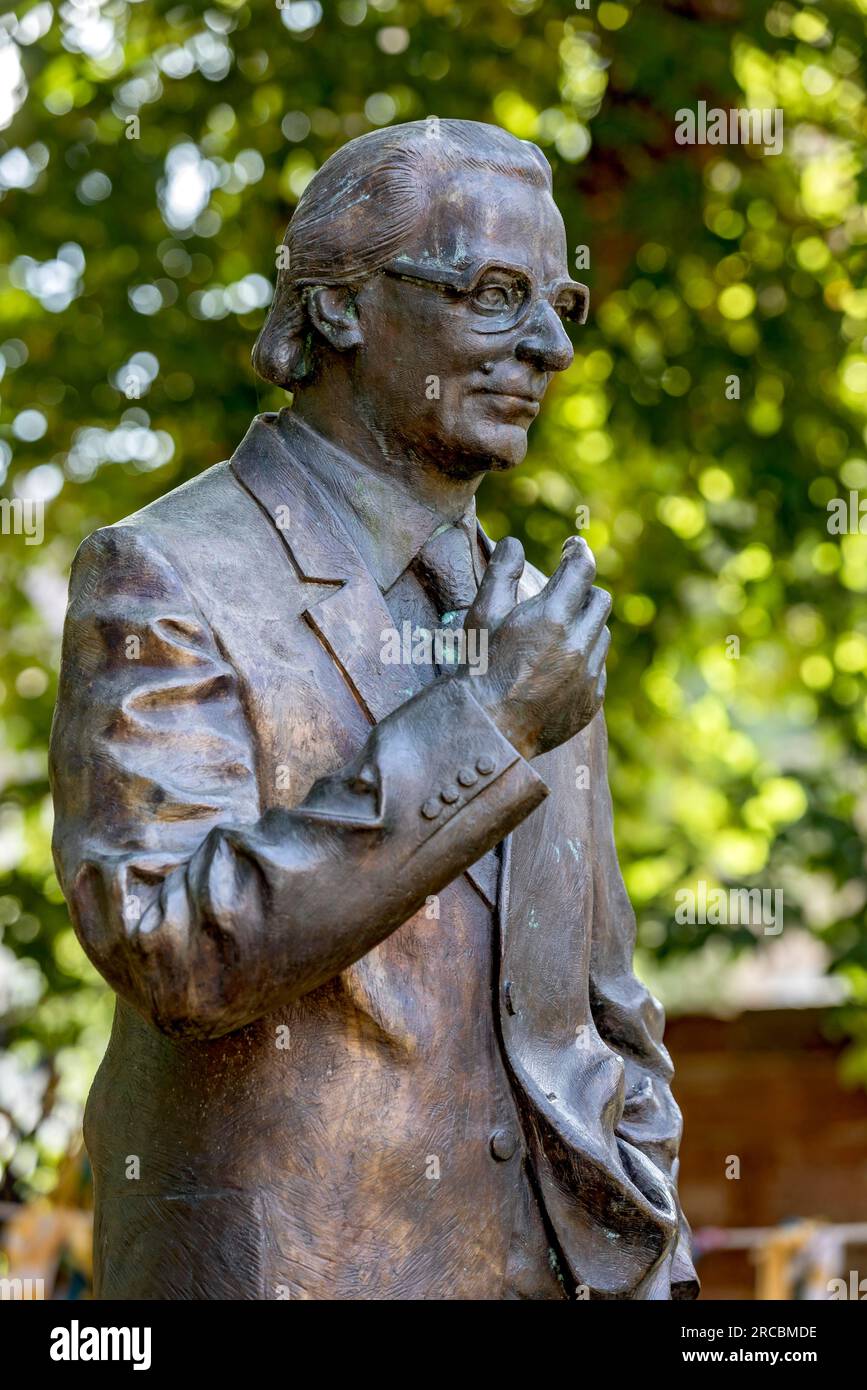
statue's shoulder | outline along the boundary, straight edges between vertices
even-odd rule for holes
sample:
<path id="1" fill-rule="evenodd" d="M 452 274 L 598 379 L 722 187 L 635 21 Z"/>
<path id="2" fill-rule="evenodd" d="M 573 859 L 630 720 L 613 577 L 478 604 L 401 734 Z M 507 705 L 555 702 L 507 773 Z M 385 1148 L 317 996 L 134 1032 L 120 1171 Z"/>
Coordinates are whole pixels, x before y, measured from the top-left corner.
<path id="1" fill-rule="evenodd" d="M 110 584 L 139 576 L 160 575 L 167 586 L 171 583 L 194 584 L 219 569 L 249 528 L 257 508 L 224 461 L 213 466 L 136 511 L 88 536 L 79 548 L 72 567 L 76 583 L 100 582 Z"/>
<path id="2" fill-rule="evenodd" d="M 236 544 L 237 538 L 250 524 L 252 517 L 260 512 L 256 482 L 259 475 L 277 468 L 292 471 L 298 461 L 277 427 L 279 416 L 272 412 L 255 417 L 231 458 L 214 465 L 115 524 L 118 528 L 128 528 L 164 541 L 169 547 L 176 541 L 182 542 L 182 553 L 196 550 L 201 542 L 217 555 Z"/>
<path id="3" fill-rule="evenodd" d="M 155 536 L 197 535 L 201 532 L 207 532 L 214 536 L 215 523 L 237 514 L 240 509 L 246 509 L 247 501 L 243 489 L 238 485 L 227 460 L 212 466 L 114 524 L 118 528 L 132 527 Z"/>

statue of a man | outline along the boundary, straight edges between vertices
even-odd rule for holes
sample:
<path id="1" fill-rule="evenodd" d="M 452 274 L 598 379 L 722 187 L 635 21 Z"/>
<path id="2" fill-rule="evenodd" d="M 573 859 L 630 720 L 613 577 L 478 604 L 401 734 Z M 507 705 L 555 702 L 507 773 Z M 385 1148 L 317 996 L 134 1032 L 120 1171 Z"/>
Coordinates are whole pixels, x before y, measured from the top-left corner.
<path id="1" fill-rule="evenodd" d="M 584 321 L 587 291 L 569 278 L 563 222 L 552 198 L 550 168 L 537 147 L 484 124 L 434 119 L 374 131 L 342 147 L 311 180 L 289 225 L 274 304 L 253 356 L 261 376 L 293 392 L 292 408 L 258 417 L 233 457 L 84 543 L 74 563 L 52 750 L 57 869 L 83 949 L 119 995 L 113 1033 L 88 1103 L 84 1129 L 96 1179 L 96 1294 L 104 1298 L 529 1299 L 694 1297 L 697 1288 L 675 1186 L 680 1125 L 658 1005 L 632 974 L 634 922 L 615 856 L 602 714 L 610 598 L 596 587 L 588 546 L 574 537 L 548 583 L 510 538 L 493 547 L 475 523 L 474 495 L 486 472 L 518 466 L 548 383 L 574 356 L 562 319 Z"/>

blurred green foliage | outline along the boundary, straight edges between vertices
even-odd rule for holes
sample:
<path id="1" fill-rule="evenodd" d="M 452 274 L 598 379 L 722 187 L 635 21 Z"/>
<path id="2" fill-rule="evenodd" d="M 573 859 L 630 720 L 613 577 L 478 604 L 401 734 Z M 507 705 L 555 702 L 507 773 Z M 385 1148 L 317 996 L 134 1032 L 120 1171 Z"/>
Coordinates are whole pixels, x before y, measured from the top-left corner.
<path id="1" fill-rule="evenodd" d="M 761 928 L 676 924 L 675 892 L 696 883 L 784 888 L 787 929 L 808 929 L 849 983 L 847 1071 L 852 1079 L 867 1077 L 864 830 L 867 826 L 867 534 L 858 533 L 857 503 L 867 496 L 867 321 L 863 38 L 867 0 L 828 0 L 824 6 L 720 0 L 587 4 L 550 0 L 214 0 L 212 7 L 96 0 L 91 4 L 23 4 L 0 20 L 0 393 L 0 473 L 7 497 L 44 502 L 44 541 L 31 545 L 10 520 L 1 535 L 0 888 L 0 1156 L 9 1161 L 5 1193 L 49 1190 L 106 1038 L 112 1000 L 77 948 L 52 871 L 46 757 L 67 571 L 78 542 L 231 453 L 255 411 L 284 405 L 281 393 L 256 387 L 248 356 L 263 317 L 285 222 L 311 174 L 340 143 L 376 125 L 437 114 L 493 121 L 540 144 L 550 159 L 578 275 L 594 290 L 590 324 L 576 332 L 576 363 L 552 388 L 524 468 L 485 482 L 479 508 L 491 535 L 519 534 L 533 561 L 550 570 L 579 516 L 615 602 L 608 702 L 618 839 L 648 975 L 710 946 L 714 963 L 761 942 Z M 676 143 L 676 112 L 698 105 L 781 109 L 785 149 Z M 854 494 L 855 532 L 830 533 L 827 503 Z"/>

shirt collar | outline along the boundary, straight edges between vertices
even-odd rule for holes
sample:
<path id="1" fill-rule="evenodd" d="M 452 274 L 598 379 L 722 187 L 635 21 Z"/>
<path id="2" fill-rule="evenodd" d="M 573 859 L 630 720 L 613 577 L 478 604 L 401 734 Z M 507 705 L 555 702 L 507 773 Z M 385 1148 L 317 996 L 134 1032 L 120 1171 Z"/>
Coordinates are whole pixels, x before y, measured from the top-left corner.
<path id="1" fill-rule="evenodd" d="M 290 443 L 297 441 L 307 470 L 313 475 L 383 593 L 388 591 L 435 533 L 453 524 L 464 525 L 474 543 L 477 531 L 475 498 L 458 523 L 452 523 L 423 504 L 406 489 L 397 473 L 382 474 L 331 442 L 289 410 L 280 411 L 281 426 Z M 472 544 L 474 559 L 477 546 Z"/>

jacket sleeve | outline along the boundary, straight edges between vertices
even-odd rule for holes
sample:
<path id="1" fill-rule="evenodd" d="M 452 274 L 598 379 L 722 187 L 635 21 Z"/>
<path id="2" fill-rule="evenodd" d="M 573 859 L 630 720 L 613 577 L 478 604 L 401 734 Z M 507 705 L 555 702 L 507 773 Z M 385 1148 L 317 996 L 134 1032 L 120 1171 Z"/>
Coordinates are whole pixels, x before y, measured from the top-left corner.
<path id="1" fill-rule="evenodd" d="M 625 1103 L 617 1135 L 644 1153 L 666 1177 L 679 1214 L 678 1238 L 670 1259 L 671 1298 L 680 1299 L 696 1298 L 699 1287 L 690 1252 L 691 1233 L 677 1195 L 678 1153 L 682 1127 L 681 1115 L 671 1090 L 673 1067 L 663 1041 L 665 1020 L 662 1006 L 637 979 L 632 968 L 637 925 L 619 867 L 613 833 L 613 814 L 608 780 L 606 727 L 601 714 L 596 722 L 589 782 L 592 805 L 594 900 L 590 978 L 591 1007 L 597 1031 L 609 1047 L 622 1057 L 625 1069 Z"/>
<path id="2" fill-rule="evenodd" d="M 317 782 L 294 809 L 262 809 L 255 752 L 239 679 L 168 559 L 138 524 L 106 528 L 83 544 L 74 562 L 50 758 L 55 810 L 54 854 L 59 878 L 83 950 L 117 992 L 166 1033 L 209 1039 L 233 1031 L 327 981 L 380 942 L 526 817 L 547 794 L 547 786 L 501 734 L 459 677 L 434 682 L 375 727 L 354 761 Z M 477 779 L 454 799 L 456 772 L 469 766 Z M 448 802 L 437 793 L 451 785 Z"/>

